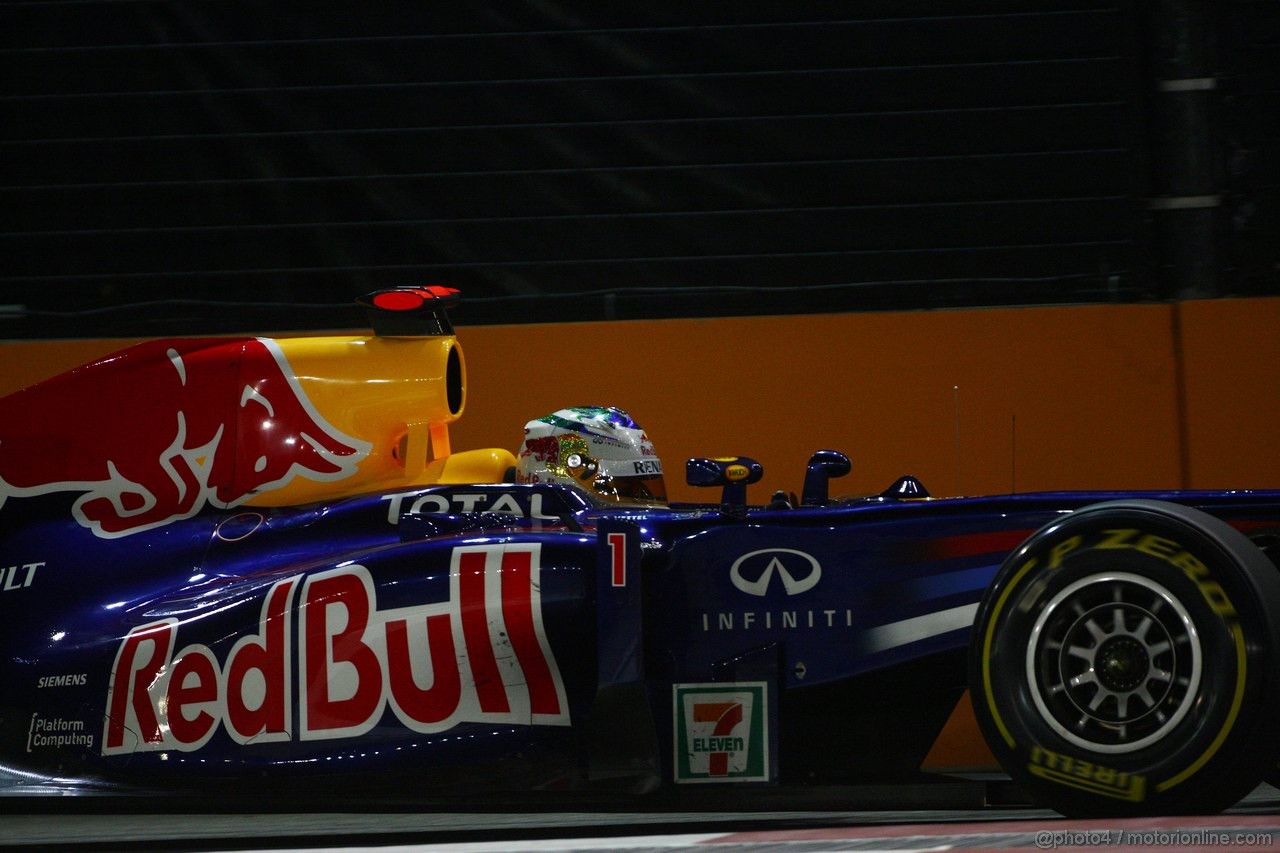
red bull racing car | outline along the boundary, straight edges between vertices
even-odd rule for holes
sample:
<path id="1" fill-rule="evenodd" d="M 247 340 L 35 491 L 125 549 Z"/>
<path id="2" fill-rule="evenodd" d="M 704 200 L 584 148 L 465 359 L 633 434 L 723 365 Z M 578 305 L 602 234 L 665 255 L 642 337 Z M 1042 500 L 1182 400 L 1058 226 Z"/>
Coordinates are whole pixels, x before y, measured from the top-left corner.
<path id="1" fill-rule="evenodd" d="M 1275 564 L 1280 492 L 1054 493 L 935 500 L 910 476 L 869 498 L 832 499 L 828 481 L 849 471 L 849 459 L 832 450 L 814 453 L 796 494 L 748 503 L 763 469 L 748 457 L 688 460 L 687 482 L 711 490 L 707 504 L 668 504 L 661 460 L 643 429 L 617 408 L 570 408 L 530 423 L 520 450 L 452 450 L 448 427 L 465 409 L 465 362 L 444 310 L 457 294 L 445 288 L 400 288 L 367 296 L 374 336 L 156 341 L 132 347 L 5 397 L 0 417 L 0 771 L 21 782 L 75 791 L 411 791 L 424 797 L 662 796 L 661 792 L 720 791 L 737 798 L 842 785 L 919 781 L 921 762 L 967 689 L 988 745 L 1009 776 L 1037 802 L 1071 815 L 1212 812 L 1231 805 L 1270 773 L 1280 748 L 1280 575 Z"/>

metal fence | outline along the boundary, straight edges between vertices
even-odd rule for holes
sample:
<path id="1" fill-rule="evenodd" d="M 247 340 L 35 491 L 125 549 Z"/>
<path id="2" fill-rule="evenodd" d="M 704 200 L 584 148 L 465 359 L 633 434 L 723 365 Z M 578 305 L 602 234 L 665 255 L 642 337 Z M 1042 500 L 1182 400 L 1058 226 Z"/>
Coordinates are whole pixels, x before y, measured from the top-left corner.
<path id="1" fill-rule="evenodd" d="M 463 289 L 462 324 L 1166 299 L 1280 291 L 1276 178 L 1280 13 L 1274 2 L 943 0 L 865 0 L 855 3 L 690 4 L 531 2 L 523 4 L 318 4 L 306 11 L 259 2 L 69 1 L 0 6 L 0 164 L 0 338 L 306 328 L 359 324 L 349 300 L 379 286 L 443 282 Z"/>

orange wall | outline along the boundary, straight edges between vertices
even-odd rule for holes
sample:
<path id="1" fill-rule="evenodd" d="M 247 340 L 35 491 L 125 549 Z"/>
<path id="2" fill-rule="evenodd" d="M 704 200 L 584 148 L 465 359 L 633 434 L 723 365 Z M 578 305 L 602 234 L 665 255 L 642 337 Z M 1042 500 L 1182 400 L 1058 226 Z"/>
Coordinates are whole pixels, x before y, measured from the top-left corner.
<path id="1" fill-rule="evenodd" d="M 1217 488 L 1280 487 L 1280 452 L 1276 451 L 1280 434 L 1280 298 L 1187 303 L 1181 313 L 1185 381 L 1188 410 L 1186 421 L 1188 482 L 1194 487 Z"/>
<path id="2" fill-rule="evenodd" d="M 901 473 L 914 473 L 936 495 L 1086 488 L 1280 487 L 1280 456 L 1272 448 L 1280 421 L 1280 298 L 1159 304 L 472 327 L 459 329 L 469 371 L 467 411 L 452 433 L 454 449 L 519 445 L 523 423 L 566 405 L 616 405 L 628 409 L 654 439 L 668 469 L 668 485 L 675 499 L 696 499 L 683 480 L 684 457 L 751 454 L 767 471 L 751 498 L 762 501 L 773 488 L 799 491 L 808 453 L 823 446 L 844 451 L 854 460 L 853 474 L 833 485 L 838 494 L 863 494 L 883 490 Z M 118 341 L 0 343 L 0 395 L 129 343 Z"/>

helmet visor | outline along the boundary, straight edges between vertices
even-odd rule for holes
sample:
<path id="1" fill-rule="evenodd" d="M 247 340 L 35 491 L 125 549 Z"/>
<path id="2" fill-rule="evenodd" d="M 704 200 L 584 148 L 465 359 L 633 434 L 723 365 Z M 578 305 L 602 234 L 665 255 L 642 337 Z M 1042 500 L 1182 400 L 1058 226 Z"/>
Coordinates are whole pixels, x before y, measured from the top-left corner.
<path id="1" fill-rule="evenodd" d="M 664 479 L 660 473 L 659 475 L 614 477 L 610 479 L 609 485 L 617 495 L 616 500 L 623 502 L 650 502 L 667 503 L 667 496 Z"/>

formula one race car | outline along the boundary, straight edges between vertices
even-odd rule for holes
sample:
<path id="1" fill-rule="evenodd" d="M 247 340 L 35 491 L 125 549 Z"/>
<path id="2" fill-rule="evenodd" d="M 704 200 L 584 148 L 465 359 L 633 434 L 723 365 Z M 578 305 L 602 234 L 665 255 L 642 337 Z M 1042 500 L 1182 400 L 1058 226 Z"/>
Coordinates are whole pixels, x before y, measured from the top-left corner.
<path id="1" fill-rule="evenodd" d="M 451 451 L 448 426 L 465 408 L 465 362 L 444 310 L 457 294 L 445 288 L 398 288 L 365 298 L 377 335 L 358 337 L 169 340 L 140 344 L 7 396 L 0 408 L 0 759 L 7 773 L 74 790 L 393 790 L 435 797 L 714 790 L 734 793 L 918 780 L 921 762 L 967 687 L 986 741 L 1007 772 L 1036 802 L 1068 814 L 1210 812 L 1229 806 L 1270 773 L 1280 748 L 1280 577 L 1274 561 L 1280 492 L 1054 493 L 935 500 L 910 476 L 870 498 L 832 500 L 828 480 L 849 472 L 849 459 L 831 450 L 813 454 L 798 496 L 779 493 L 765 506 L 746 502 L 763 469 L 747 457 L 688 460 L 687 482 L 719 491 L 708 504 L 667 504 L 661 460 L 641 428 L 617 408 L 566 409 L 529 424 L 521 450 Z"/>

